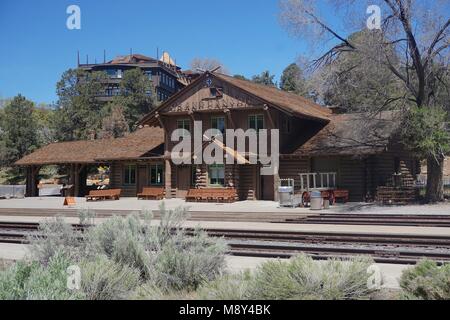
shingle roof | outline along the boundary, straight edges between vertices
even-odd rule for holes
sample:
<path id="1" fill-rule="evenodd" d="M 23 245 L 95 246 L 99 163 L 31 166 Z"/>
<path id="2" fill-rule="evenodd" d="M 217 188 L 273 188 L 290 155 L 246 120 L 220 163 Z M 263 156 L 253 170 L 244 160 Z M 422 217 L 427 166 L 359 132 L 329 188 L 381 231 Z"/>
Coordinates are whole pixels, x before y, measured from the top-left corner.
<path id="1" fill-rule="evenodd" d="M 134 63 L 144 61 L 148 62 L 152 61 L 156 61 L 155 59 L 139 54 L 131 54 L 133 55 L 119 56 L 108 62 L 108 64 L 113 64 Z"/>
<path id="2" fill-rule="evenodd" d="M 162 128 L 156 127 L 144 127 L 122 138 L 112 139 L 102 139 L 52 143 L 41 148 L 17 161 L 15 165 L 36 165 L 53 164 L 76 163 L 94 163 L 102 160 L 136 159 L 143 156 L 159 146 L 164 142 L 164 133 Z"/>
<path id="3" fill-rule="evenodd" d="M 309 140 L 292 152 L 293 154 L 310 156 L 319 155 L 350 155 L 373 154 L 383 152 L 387 147 L 391 139 L 396 133 L 399 127 L 399 121 L 395 121 L 398 114 L 394 112 L 383 112 L 373 116 L 365 113 L 339 114 L 330 116 L 331 121 Z"/>
<path id="4" fill-rule="evenodd" d="M 213 73 L 213 75 L 260 98 L 287 111 L 303 117 L 319 120 L 328 121 L 332 111 L 325 107 L 319 105 L 299 95 L 283 91 L 275 87 L 258 84 L 251 81 L 240 79 L 222 74 L 218 73 Z"/>
<path id="5" fill-rule="evenodd" d="M 300 117 L 312 119 L 324 122 L 328 122 L 332 112 L 327 108 L 319 105 L 301 96 L 291 93 L 283 91 L 274 87 L 257 84 L 247 80 L 243 80 L 215 72 L 213 73 L 206 72 L 197 78 L 187 86 L 172 96 L 157 108 L 154 109 L 140 120 L 138 124 L 154 124 L 158 123 L 154 117 L 155 113 L 163 110 L 179 97 L 187 92 L 207 75 L 213 76 L 238 88 L 265 101 L 269 104 L 273 105 L 288 112 Z"/>

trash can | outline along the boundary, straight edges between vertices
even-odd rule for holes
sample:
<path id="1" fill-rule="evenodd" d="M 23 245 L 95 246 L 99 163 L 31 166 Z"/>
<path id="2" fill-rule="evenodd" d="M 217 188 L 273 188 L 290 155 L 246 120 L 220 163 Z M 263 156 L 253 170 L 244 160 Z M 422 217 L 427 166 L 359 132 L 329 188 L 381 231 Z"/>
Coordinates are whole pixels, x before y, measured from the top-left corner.
<path id="1" fill-rule="evenodd" d="M 313 210 L 321 210 L 322 208 L 322 199 L 321 192 L 316 190 L 312 190 L 310 196 L 310 209 Z"/>
<path id="2" fill-rule="evenodd" d="M 291 186 L 281 186 L 278 188 L 279 198 L 279 205 L 282 206 L 293 206 L 293 198 L 294 188 Z"/>
<path id="3" fill-rule="evenodd" d="M 325 209 L 329 209 L 330 207 L 330 201 L 327 197 L 327 199 L 323 199 L 323 208 Z"/>

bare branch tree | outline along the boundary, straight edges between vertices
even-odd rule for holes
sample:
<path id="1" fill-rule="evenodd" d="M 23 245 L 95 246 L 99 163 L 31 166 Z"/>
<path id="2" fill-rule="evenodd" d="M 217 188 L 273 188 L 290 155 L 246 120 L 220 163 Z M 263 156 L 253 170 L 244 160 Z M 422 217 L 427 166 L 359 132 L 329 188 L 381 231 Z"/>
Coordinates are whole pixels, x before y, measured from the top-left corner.
<path id="1" fill-rule="evenodd" d="M 298 37 L 307 38 L 312 37 L 316 42 L 326 35 L 334 40 L 334 44 L 316 59 L 312 61 L 312 67 L 316 69 L 325 66 L 331 66 L 344 54 L 357 54 L 368 61 L 383 58 L 381 62 L 403 85 L 405 89 L 405 94 L 387 95 L 381 105 L 385 106 L 404 97 L 403 103 L 408 106 L 412 101 L 418 109 L 431 108 L 438 102 L 444 103 L 444 110 L 450 108 L 448 101 L 444 101 L 437 96 L 446 90 L 448 99 L 448 80 L 450 41 L 450 18 L 442 15 L 450 11 L 450 1 L 385 0 L 357 1 L 328 0 L 329 4 L 335 4 L 334 16 L 338 16 L 342 11 L 357 8 L 361 11 L 360 22 L 367 20 L 366 9 L 368 4 L 378 4 L 385 16 L 381 24 L 381 29 L 372 32 L 380 34 L 377 45 L 371 46 L 377 50 L 366 50 L 347 36 L 343 36 L 342 30 L 336 24 L 336 19 L 328 21 L 322 17 L 323 13 L 315 2 L 311 0 L 280 0 L 281 11 L 280 16 L 282 23 L 290 33 Z M 447 148 L 443 146 L 430 148 L 428 159 L 429 163 L 427 193 L 428 200 L 434 201 L 443 199 L 442 178 L 443 164 Z M 356 30 L 348 33 L 353 34 Z"/>
<path id="2" fill-rule="evenodd" d="M 215 69 L 220 66 L 219 72 L 225 74 L 229 75 L 229 71 L 227 67 L 220 61 L 216 59 L 206 58 L 195 58 L 191 61 L 190 66 L 193 71 L 201 70 L 206 71 L 210 71 Z"/>

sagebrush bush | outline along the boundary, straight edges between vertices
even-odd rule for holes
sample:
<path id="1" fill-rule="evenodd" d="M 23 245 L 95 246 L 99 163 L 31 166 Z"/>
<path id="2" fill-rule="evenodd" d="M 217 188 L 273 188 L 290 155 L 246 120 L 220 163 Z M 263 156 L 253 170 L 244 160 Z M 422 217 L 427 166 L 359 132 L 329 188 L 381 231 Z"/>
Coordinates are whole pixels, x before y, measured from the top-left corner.
<path id="1" fill-rule="evenodd" d="M 135 268 L 139 270 L 143 278 L 149 278 L 151 270 L 151 261 L 150 256 L 146 251 L 145 244 L 145 236 L 144 227 L 138 216 L 134 215 L 124 217 L 120 217 L 116 216 L 89 230 L 87 237 L 88 255 L 94 256 L 99 255 L 104 255 L 118 263 Z"/>
<path id="2" fill-rule="evenodd" d="M 188 237 L 183 233 L 179 233 L 163 245 L 155 260 L 155 266 L 154 281 L 163 287 L 171 289 L 180 290 L 186 289 L 191 290 L 196 289 L 202 282 L 209 281 L 217 277 L 225 267 L 225 257 L 226 245 L 222 239 L 213 239 L 207 236 L 204 232 L 197 230 L 192 237 Z"/>
<path id="3" fill-rule="evenodd" d="M 262 263 L 254 272 L 233 276 L 224 276 L 202 286 L 199 291 L 199 296 L 204 299 L 230 299 L 285 300 L 293 299 L 298 300 L 337 299 L 365 299 L 373 292 L 367 287 L 367 282 L 370 275 L 367 271 L 372 262 L 370 259 L 360 257 L 342 261 L 338 260 L 316 261 L 304 254 L 287 261 L 277 260 Z"/>
<path id="4" fill-rule="evenodd" d="M 195 291 L 183 290 L 171 290 L 166 288 L 162 288 L 151 281 L 148 281 L 136 289 L 131 298 L 135 300 L 192 300 L 197 299 L 197 295 Z"/>
<path id="5" fill-rule="evenodd" d="M 22 299 L 26 298 L 25 289 L 25 284 L 28 280 L 32 272 L 40 266 L 37 262 L 32 262 L 18 261 L 13 265 L 0 273 L 0 300 L 15 300 Z"/>
<path id="6" fill-rule="evenodd" d="M 89 300 L 117 300 L 129 298 L 131 294 L 140 284 L 140 274 L 139 270 L 132 268 L 128 266 L 119 264 L 111 260 L 104 256 L 100 256 L 92 261 L 85 261 L 80 264 L 82 278 L 81 285 L 85 298 Z"/>
<path id="7" fill-rule="evenodd" d="M 73 263 L 62 253 L 57 253 L 51 257 L 46 265 L 42 265 L 38 262 L 20 261 L 9 269 L 0 273 L 0 300 L 6 299 L 11 300 L 60 300 L 79 299 L 84 297 L 82 293 L 78 291 L 72 291 L 67 288 L 67 268 Z"/>
<path id="8" fill-rule="evenodd" d="M 78 231 L 73 230 L 72 226 L 64 221 L 64 218 L 60 217 L 56 217 L 52 219 L 42 221 L 40 224 L 37 232 L 27 235 L 27 239 L 31 246 L 30 252 L 33 259 L 36 260 L 45 265 L 52 257 L 58 253 L 64 254 L 67 257 L 72 260 L 79 260 L 84 253 L 85 243 L 83 240 L 83 233 Z"/>
<path id="9" fill-rule="evenodd" d="M 79 218 L 79 224 L 82 225 L 89 226 L 87 225 L 92 225 L 95 223 L 95 219 L 96 215 L 95 211 L 91 210 L 87 208 L 82 208 L 84 209 L 79 209 L 77 210 L 77 214 Z"/>
<path id="10" fill-rule="evenodd" d="M 339 300 L 358 299 L 363 299 L 368 298 L 372 291 L 368 287 L 368 280 L 371 274 L 368 271 L 369 266 L 374 262 L 370 259 L 361 257 L 350 260 L 341 261 L 335 260 L 329 260 L 323 264 L 322 269 L 323 284 L 321 294 L 322 298 L 327 299 Z"/>
<path id="11" fill-rule="evenodd" d="M 407 299 L 441 300 L 446 300 L 450 299 L 450 264 L 445 264 L 439 267 L 437 263 L 429 260 L 423 260 L 413 267 L 403 271 L 400 281 L 400 286 L 403 292 L 403 297 Z"/>
<path id="12" fill-rule="evenodd" d="M 249 283 L 251 279 L 251 273 L 247 271 L 236 274 L 227 274 L 220 277 L 212 281 L 206 283 L 201 286 L 198 290 L 198 298 L 205 300 L 246 300 L 250 299 L 249 288 Z"/>
<path id="13" fill-rule="evenodd" d="M 146 211 L 142 216 L 132 215 L 124 217 L 115 216 L 98 225 L 91 226 L 83 232 L 75 230 L 60 217 L 42 222 L 37 233 L 27 236 L 31 244 L 32 258 L 44 267 L 59 253 L 75 264 L 83 263 L 89 272 L 88 276 L 99 281 L 91 286 L 84 286 L 90 299 L 96 298 L 103 299 L 119 299 L 125 295 L 126 290 L 121 288 L 116 292 L 111 291 L 109 284 L 120 279 L 132 283 L 134 272 L 138 272 L 140 280 L 158 286 L 165 295 L 178 290 L 188 292 L 194 290 L 203 282 L 212 280 L 222 273 L 225 266 L 224 255 L 226 251 L 226 245 L 222 239 L 208 237 L 206 233 L 196 230 L 193 236 L 186 234 L 182 226 L 187 217 L 187 209 L 181 207 L 174 210 L 167 210 L 163 204 L 160 208 L 161 216 L 159 223 L 152 223 L 151 216 Z M 102 256 L 106 257 L 105 270 L 103 279 L 98 259 Z M 91 218 L 89 213 L 82 213 L 79 221 L 85 223 Z M 132 275 L 130 279 L 125 279 L 120 270 L 132 270 Z M 122 288 L 127 288 L 124 282 Z M 135 290 L 131 287 L 129 291 Z"/>
<path id="14" fill-rule="evenodd" d="M 181 227 L 187 216 L 187 209 L 166 210 L 163 204 L 160 209 L 161 214 L 160 223 L 152 225 L 149 215 L 142 218 L 135 215 L 124 217 L 115 217 L 90 230 L 87 236 L 89 249 L 87 250 L 94 255 L 103 254 L 118 263 L 139 269 L 143 281 L 149 281 L 156 284 L 165 290 L 189 290 L 197 288 L 201 282 L 213 279 L 222 272 L 225 266 L 224 254 L 227 250 L 223 240 L 208 237 L 204 232 L 196 231 L 193 236 L 187 235 Z"/>

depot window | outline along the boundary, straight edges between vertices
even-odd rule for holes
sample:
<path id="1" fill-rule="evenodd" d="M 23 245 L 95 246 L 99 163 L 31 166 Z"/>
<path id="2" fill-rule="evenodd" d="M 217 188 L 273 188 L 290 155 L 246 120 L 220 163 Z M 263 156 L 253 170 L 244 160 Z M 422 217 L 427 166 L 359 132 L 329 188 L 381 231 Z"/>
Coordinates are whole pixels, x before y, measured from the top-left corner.
<path id="1" fill-rule="evenodd" d="M 225 184 L 225 178 L 224 180 L 225 172 L 225 168 L 223 164 L 213 164 L 208 167 L 208 171 L 209 185 L 212 186 L 219 186 L 223 187 Z"/>
<path id="2" fill-rule="evenodd" d="M 124 169 L 124 184 L 129 185 L 134 185 L 136 182 L 136 166 L 134 165 L 126 165 Z"/>

